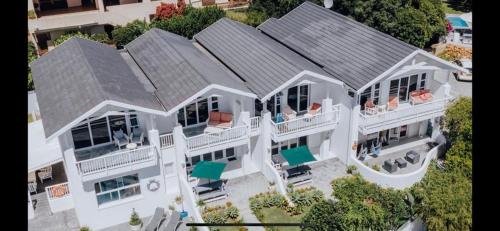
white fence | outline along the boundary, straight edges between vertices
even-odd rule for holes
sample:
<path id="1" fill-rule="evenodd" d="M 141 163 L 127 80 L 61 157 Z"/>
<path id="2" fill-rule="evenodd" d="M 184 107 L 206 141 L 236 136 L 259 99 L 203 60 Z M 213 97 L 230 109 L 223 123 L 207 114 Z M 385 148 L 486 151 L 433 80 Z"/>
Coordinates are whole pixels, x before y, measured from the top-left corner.
<path id="1" fill-rule="evenodd" d="M 81 161 L 75 163 L 79 172 L 82 175 L 90 174 L 105 171 L 120 167 L 129 166 L 133 164 L 154 160 L 156 160 L 156 154 L 154 146 L 146 146 L 131 150 L 122 151 L 114 154 L 105 155 L 100 157 Z"/>
<path id="2" fill-rule="evenodd" d="M 183 202 L 185 206 L 186 211 L 188 212 L 188 216 L 193 217 L 195 222 L 200 223 L 204 223 L 200 212 L 196 203 L 197 202 L 193 190 L 189 184 L 186 180 L 182 179 L 181 181 L 182 197 L 184 198 Z M 210 230 L 206 227 L 198 227 L 198 230 L 206 231 Z"/>
<path id="3" fill-rule="evenodd" d="M 283 179 L 282 178 L 276 169 L 268 162 L 266 162 L 263 167 L 262 170 L 262 172 L 267 179 L 275 183 L 276 187 L 278 192 L 287 198 L 288 198 L 286 190 Z"/>
<path id="4" fill-rule="evenodd" d="M 353 163 L 357 168 L 359 172 L 366 180 L 377 184 L 383 187 L 387 188 L 391 187 L 397 189 L 403 189 L 411 186 L 422 179 L 426 173 L 429 165 L 432 159 L 436 158 L 438 150 L 444 144 L 440 144 L 429 151 L 425 156 L 420 168 L 413 172 L 405 174 L 395 174 L 393 175 L 380 172 L 373 169 L 365 165 L 360 161 L 354 157 L 350 155 L 350 163 Z"/>
<path id="5" fill-rule="evenodd" d="M 338 123 L 339 119 L 340 108 L 338 104 L 333 106 L 333 111 L 328 112 L 324 113 L 319 113 L 315 115 L 308 117 L 302 116 L 297 118 L 282 122 L 278 123 L 271 121 L 271 125 L 272 133 L 276 136 L 280 136 L 292 133 L 314 128 L 321 127 L 325 125 L 334 124 Z"/>
<path id="6" fill-rule="evenodd" d="M 161 149 L 169 148 L 174 146 L 174 143 L 173 134 L 171 133 L 167 134 L 160 135 L 160 145 Z"/>
<path id="7" fill-rule="evenodd" d="M 50 186 L 46 187 L 45 190 L 48 200 L 50 208 L 53 213 L 70 209 L 75 207 L 74 206 L 73 200 L 72 198 L 69 189 L 67 181 L 66 183 L 63 183 Z"/>
<path id="8" fill-rule="evenodd" d="M 203 134 L 191 137 L 186 138 L 185 137 L 188 151 L 193 151 L 201 149 L 215 145 L 218 145 L 231 142 L 236 141 L 243 139 L 248 139 L 248 126 L 238 126 L 215 133 Z"/>
<path id="9" fill-rule="evenodd" d="M 258 135 L 260 132 L 260 125 L 261 117 L 251 117 L 250 120 L 250 128 L 252 135 Z"/>
<path id="10" fill-rule="evenodd" d="M 438 99 L 425 103 L 413 105 L 407 104 L 401 105 L 397 108 L 391 111 L 379 112 L 375 114 L 370 115 L 360 112 L 360 119 L 359 124 L 362 131 L 366 131 L 366 133 L 371 133 L 371 129 L 380 129 L 381 126 L 388 125 L 392 123 L 410 123 L 422 121 L 436 116 L 445 112 L 447 104 L 451 98 L 447 97 Z"/>

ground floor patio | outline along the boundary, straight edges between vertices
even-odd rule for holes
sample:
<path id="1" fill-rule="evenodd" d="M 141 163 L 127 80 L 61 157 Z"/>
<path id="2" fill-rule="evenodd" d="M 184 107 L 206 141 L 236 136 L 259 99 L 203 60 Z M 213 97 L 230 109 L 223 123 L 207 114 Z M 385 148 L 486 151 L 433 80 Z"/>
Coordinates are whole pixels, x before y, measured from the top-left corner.
<path id="1" fill-rule="evenodd" d="M 347 176 L 345 164 L 341 162 L 338 158 L 329 159 L 309 164 L 313 178 L 311 183 L 303 184 L 305 185 L 298 186 L 299 188 L 312 186 L 318 189 L 323 192 L 326 198 L 331 197 L 332 191 L 331 184 L 330 184 L 332 180 L 342 177 Z"/>

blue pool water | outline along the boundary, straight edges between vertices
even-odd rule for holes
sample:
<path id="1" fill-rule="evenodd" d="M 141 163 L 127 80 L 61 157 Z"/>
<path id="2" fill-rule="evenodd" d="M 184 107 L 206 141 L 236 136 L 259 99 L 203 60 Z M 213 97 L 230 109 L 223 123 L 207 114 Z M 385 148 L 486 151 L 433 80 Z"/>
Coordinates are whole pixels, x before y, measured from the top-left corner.
<path id="1" fill-rule="evenodd" d="M 448 17 L 447 19 L 449 20 L 452 26 L 452 27 L 457 28 L 467 28 L 469 27 L 466 21 L 465 22 L 462 18 L 458 17 Z"/>

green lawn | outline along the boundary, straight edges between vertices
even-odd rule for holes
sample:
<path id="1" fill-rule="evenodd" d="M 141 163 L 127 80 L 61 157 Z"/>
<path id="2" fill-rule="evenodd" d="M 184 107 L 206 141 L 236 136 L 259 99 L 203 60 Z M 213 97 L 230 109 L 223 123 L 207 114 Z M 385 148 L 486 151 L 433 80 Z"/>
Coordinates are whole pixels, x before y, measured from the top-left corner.
<path id="1" fill-rule="evenodd" d="M 226 13 L 226 17 L 230 18 L 230 19 L 244 23 L 247 18 L 247 12 L 243 10 L 239 10 L 239 9 L 237 10 L 227 10 Z"/>
<path id="2" fill-rule="evenodd" d="M 287 215 L 284 211 L 279 208 L 278 208 L 272 207 L 274 208 L 263 208 L 261 211 L 264 217 L 264 219 L 260 222 L 265 223 L 299 223 L 301 222 L 301 218 L 306 214 L 309 209 L 310 208 L 306 208 L 304 212 L 302 214 L 295 216 L 291 216 Z M 284 231 L 298 231 L 302 230 L 298 227 L 280 227 L 271 230 Z"/>

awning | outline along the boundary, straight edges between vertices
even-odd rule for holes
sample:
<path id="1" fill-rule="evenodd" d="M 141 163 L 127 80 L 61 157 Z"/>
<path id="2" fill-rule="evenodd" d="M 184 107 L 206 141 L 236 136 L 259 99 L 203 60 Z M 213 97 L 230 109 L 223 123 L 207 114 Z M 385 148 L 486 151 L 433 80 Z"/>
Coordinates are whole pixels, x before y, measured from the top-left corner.
<path id="1" fill-rule="evenodd" d="M 293 166 L 316 160 L 312 154 L 307 147 L 308 146 L 298 146 L 300 147 L 284 150 L 281 151 L 282 156 L 287 160 L 289 165 Z"/>
<path id="2" fill-rule="evenodd" d="M 200 161 L 195 165 L 194 169 L 191 174 L 192 177 L 211 179 L 215 180 L 219 180 L 222 173 L 226 165 L 226 163 L 215 162 L 207 161 Z"/>

